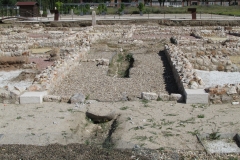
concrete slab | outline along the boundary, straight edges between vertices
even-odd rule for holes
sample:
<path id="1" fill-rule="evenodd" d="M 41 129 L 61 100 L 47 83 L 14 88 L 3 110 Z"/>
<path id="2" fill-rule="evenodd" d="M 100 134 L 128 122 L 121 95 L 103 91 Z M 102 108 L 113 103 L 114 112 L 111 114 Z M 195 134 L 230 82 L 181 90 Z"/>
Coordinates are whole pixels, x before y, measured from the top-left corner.
<path id="1" fill-rule="evenodd" d="M 20 96 L 20 104 L 38 104 L 43 102 L 43 96 L 48 94 L 47 93 L 46 91 L 43 92 L 26 92 Z"/>
<path id="2" fill-rule="evenodd" d="M 197 137 L 199 141 L 203 146 L 208 153 L 210 154 L 217 153 L 219 154 L 240 153 L 239 142 L 239 135 L 234 133 L 220 133 L 222 134 L 215 132 L 217 133 L 205 134 L 198 134 Z"/>
<path id="3" fill-rule="evenodd" d="M 185 89 L 185 100 L 186 104 L 194 104 L 194 103 L 206 104 L 210 103 L 208 101 L 208 93 L 205 92 L 204 89 Z"/>

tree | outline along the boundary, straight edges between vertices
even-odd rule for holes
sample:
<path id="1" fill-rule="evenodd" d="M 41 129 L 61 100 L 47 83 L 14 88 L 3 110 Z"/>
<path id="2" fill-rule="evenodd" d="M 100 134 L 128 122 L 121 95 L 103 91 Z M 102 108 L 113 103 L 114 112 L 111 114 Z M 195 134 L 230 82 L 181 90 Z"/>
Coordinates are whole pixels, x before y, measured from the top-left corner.
<path id="1" fill-rule="evenodd" d="M 16 4 L 16 0 L 1 0 L 1 5 L 15 5 Z"/>
<path id="2" fill-rule="evenodd" d="M 158 1 L 160 5 L 161 8 L 162 4 L 163 0 L 158 0 Z"/>
<path id="3" fill-rule="evenodd" d="M 138 6 L 138 8 L 140 12 L 141 16 L 142 14 L 142 13 L 144 10 L 144 5 L 141 1 Z"/>
<path id="4" fill-rule="evenodd" d="M 102 14 L 104 11 L 106 13 L 107 12 L 107 8 L 105 4 L 99 4 L 97 9 L 99 14 Z"/>
<path id="5" fill-rule="evenodd" d="M 60 9 L 63 4 L 62 2 L 58 1 L 59 2 L 55 2 L 55 4 L 57 8 L 58 11 L 60 11 Z"/>

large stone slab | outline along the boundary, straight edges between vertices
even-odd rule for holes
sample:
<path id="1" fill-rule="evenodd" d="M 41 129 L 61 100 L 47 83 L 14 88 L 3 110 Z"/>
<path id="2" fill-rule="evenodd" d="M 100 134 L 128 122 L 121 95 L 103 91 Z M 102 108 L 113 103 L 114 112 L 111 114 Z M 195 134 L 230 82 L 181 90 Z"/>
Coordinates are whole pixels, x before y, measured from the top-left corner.
<path id="1" fill-rule="evenodd" d="M 186 104 L 194 104 L 194 103 L 206 104 L 210 103 L 208 101 L 208 93 L 207 93 L 202 89 L 185 89 L 185 98 Z"/>
<path id="2" fill-rule="evenodd" d="M 44 95 L 47 95 L 47 92 L 45 91 L 43 92 L 26 92 L 20 96 L 20 104 L 39 104 L 43 102 L 43 99 Z"/>

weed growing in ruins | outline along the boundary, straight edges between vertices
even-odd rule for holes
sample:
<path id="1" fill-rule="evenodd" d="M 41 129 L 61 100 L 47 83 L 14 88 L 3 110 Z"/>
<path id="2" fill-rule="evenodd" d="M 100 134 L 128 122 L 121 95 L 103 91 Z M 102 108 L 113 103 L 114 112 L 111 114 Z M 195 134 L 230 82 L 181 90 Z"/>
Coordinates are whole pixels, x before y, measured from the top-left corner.
<path id="1" fill-rule="evenodd" d="M 66 131 L 62 131 L 62 137 L 63 135 L 66 139 L 67 134 Z"/>
<path id="2" fill-rule="evenodd" d="M 131 117 L 127 117 L 127 121 L 132 120 L 132 118 Z"/>
<path id="3" fill-rule="evenodd" d="M 156 150 L 163 151 L 166 149 L 164 147 L 161 147 Z"/>
<path id="4" fill-rule="evenodd" d="M 205 117 L 204 114 L 201 114 L 196 116 L 199 118 L 204 118 Z"/>
<path id="5" fill-rule="evenodd" d="M 85 145 L 89 145 L 90 143 L 91 142 L 87 139 L 86 141 L 85 139 Z"/>
<path id="6" fill-rule="evenodd" d="M 19 116 L 15 119 L 23 119 L 21 118 L 23 117 Z"/>
<path id="7" fill-rule="evenodd" d="M 121 107 L 120 110 L 126 110 L 130 107 L 127 106 L 123 106 L 125 107 Z"/>
<path id="8" fill-rule="evenodd" d="M 194 124 L 195 122 L 195 118 L 191 117 L 193 118 L 190 118 L 184 121 L 180 121 L 180 123 L 183 123 L 181 124 L 186 123 Z"/>
<path id="9" fill-rule="evenodd" d="M 154 122 L 150 127 L 152 128 L 156 128 L 161 129 L 163 127 L 159 124 Z"/>
<path id="10" fill-rule="evenodd" d="M 144 107 L 150 107 L 148 104 L 149 100 L 145 99 L 142 99 L 142 104 L 143 102 Z"/>
<path id="11" fill-rule="evenodd" d="M 153 122 L 154 121 L 153 117 L 152 119 L 147 119 L 148 122 Z"/>
<path id="12" fill-rule="evenodd" d="M 85 100 L 89 100 L 90 96 L 90 94 L 88 94 L 85 99 Z"/>
<path id="13" fill-rule="evenodd" d="M 175 136 L 171 133 L 173 132 L 167 131 L 162 131 L 164 137 L 166 137 Z"/>
<path id="14" fill-rule="evenodd" d="M 177 116 L 179 114 L 166 114 L 166 116 Z"/>
<path id="15" fill-rule="evenodd" d="M 34 117 L 34 115 L 28 115 L 28 117 Z"/>
<path id="16" fill-rule="evenodd" d="M 144 141 L 148 139 L 148 137 L 146 136 L 138 136 L 133 139 L 135 139 L 140 141 Z"/>
<path id="17" fill-rule="evenodd" d="M 44 107 L 38 107 L 35 109 L 39 109 Z"/>
<path id="18" fill-rule="evenodd" d="M 150 131 L 148 132 L 154 135 L 157 135 L 157 133 L 153 131 Z"/>
<path id="19" fill-rule="evenodd" d="M 90 118 L 86 116 L 85 118 L 87 122 L 92 123 L 93 123 L 93 122 Z"/>
<path id="20" fill-rule="evenodd" d="M 158 101 L 162 101 L 162 98 L 158 97 L 157 100 Z"/>
<path id="21" fill-rule="evenodd" d="M 167 121 L 164 119 L 160 120 L 162 121 L 161 124 L 162 125 L 167 126 L 165 125 L 170 125 L 174 123 L 173 121 Z"/>
<path id="22" fill-rule="evenodd" d="M 195 130 L 192 132 L 193 131 L 189 131 L 187 132 L 194 136 L 198 135 L 199 134 L 199 130 Z"/>
<path id="23" fill-rule="evenodd" d="M 57 117 L 55 118 L 64 119 L 64 117 L 63 117 Z"/>
<path id="24" fill-rule="evenodd" d="M 130 128 L 129 131 L 133 129 L 134 130 L 141 130 L 145 129 L 145 128 L 141 126 L 137 126 L 137 127 Z"/>
<path id="25" fill-rule="evenodd" d="M 192 104 L 191 106 L 194 108 L 206 108 L 206 105 L 204 104 Z"/>
<path id="26" fill-rule="evenodd" d="M 207 139 L 212 140 L 216 140 L 220 139 L 220 135 L 218 131 L 212 131 L 214 132 L 210 133 L 208 137 L 207 138 Z"/>
<path id="27" fill-rule="evenodd" d="M 145 104 L 146 104 L 150 101 L 146 99 L 142 99 L 142 103 Z"/>

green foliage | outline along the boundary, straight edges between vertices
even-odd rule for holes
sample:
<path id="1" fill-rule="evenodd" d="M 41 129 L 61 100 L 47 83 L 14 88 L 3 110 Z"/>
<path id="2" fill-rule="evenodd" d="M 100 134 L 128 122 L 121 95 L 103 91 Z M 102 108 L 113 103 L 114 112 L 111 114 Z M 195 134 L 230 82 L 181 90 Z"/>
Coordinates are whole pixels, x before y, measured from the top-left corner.
<path id="1" fill-rule="evenodd" d="M 196 117 L 200 118 L 204 118 L 204 114 L 201 114 Z"/>
<path id="2" fill-rule="evenodd" d="M 88 4 L 84 5 L 80 5 L 79 8 L 79 12 L 85 14 L 89 13 L 90 11 L 90 5 Z"/>
<path id="3" fill-rule="evenodd" d="M 133 55 L 131 53 L 126 55 L 126 60 L 129 62 L 133 60 Z"/>
<path id="4" fill-rule="evenodd" d="M 60 10 L 61 6 L 62 8 L 63 3 L 59 1 L 58 0 L 55 4 L 58 10 Z"/>
<path id="5" fill-rule="evenodd" d="M 125 6 L 122 2 L 121 5 L 119 9 L 118 10 L 119 14 L 123 12 L 125 8 Z"/>
<path id="6" fill-rule="evenodd" d="M 195 136 L 199 134 L 199 130 L 195 130 L 192 132 L 193 131 L 188 131 L 188 133 L 193 134 L 191 135 Z"/>
<path id="7" fill-rule="evenodd" d="M 141 1 L 138 6 L 139 11 L 142 12 L 144 11 L 144 5 Z"/>
<path id="8" fill-rule="evenodd" d="M 121 107 L 120 110 L 126 110 L 130 107 L 127 106 L 123 106 L 125 107 Z"/>
<path id="9" fill-rule="evenodd" d="M 104 4 L 99 4 L 97 9 L 99 14 L 102 14 L 107 12 L 107 6 Z"/>
<path id="10" fill-rule="evenodd" d="M 210 133 L 208 137 L 206 137 L 210 140 L 216 140 L 220 139 L 220 135 L 218 131 L 215 132 L 215 131 L 211 133 Z"/>

